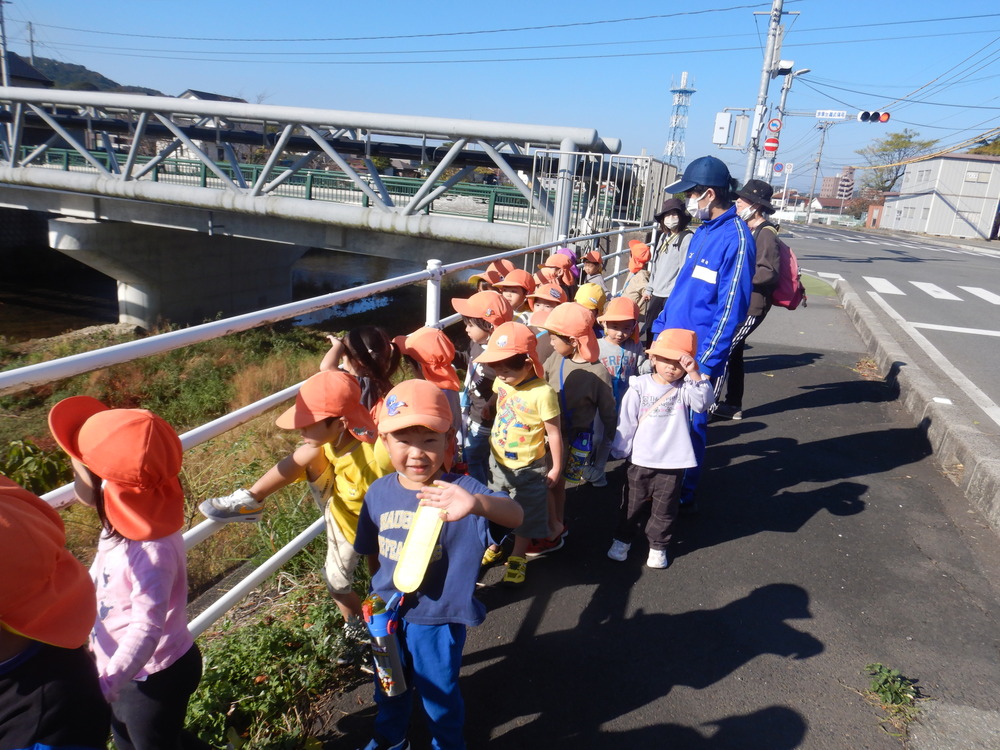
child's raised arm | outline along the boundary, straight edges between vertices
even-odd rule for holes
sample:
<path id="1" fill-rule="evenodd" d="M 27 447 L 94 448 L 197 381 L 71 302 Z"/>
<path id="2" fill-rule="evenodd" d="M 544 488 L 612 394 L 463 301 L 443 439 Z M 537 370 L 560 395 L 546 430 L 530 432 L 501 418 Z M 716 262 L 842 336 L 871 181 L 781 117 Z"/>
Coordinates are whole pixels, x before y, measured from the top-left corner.
<path id="1" fill-rule="evenodd" d="M 327 338 L 332 345 L 321 361 L 319 368 L 320 371 L 332 371 L 338 369 L 340 362 L 344 355 L 346 348 L 342 339 L 333 335 L 328 335 Z"/>
<path id="2" fill-rule="evenodd" d="M 422 504 L 440 509 L 442 519 L 448 522 L 457 521 L 471 514 L 478 515 L 505 527 L 516 528 L 523 523 L 523 508 L 507 496 L 501 495 L 473 494 L 456 484 L 436 480 L 433 484 L 426 486 L 416 494 Z"/>

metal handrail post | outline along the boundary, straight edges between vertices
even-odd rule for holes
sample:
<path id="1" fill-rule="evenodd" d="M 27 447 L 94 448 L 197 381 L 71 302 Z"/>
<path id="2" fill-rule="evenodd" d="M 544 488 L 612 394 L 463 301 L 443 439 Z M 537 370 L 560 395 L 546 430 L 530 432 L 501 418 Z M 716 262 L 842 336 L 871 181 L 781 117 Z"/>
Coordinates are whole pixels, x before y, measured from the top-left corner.
<path id="1" fill-rule="evenodd" d="M 617 249 L 615 253 L 615 260 L 611 293 L 612 291 L 612 296 L 617 296 L 618 292 L 619 277 L 621 266 L 621 262 L 623 246 L 623 235 L 619 233 L 617 243 Z"/>
<path id="2" fill-rule="evenodd" d="M 433 275 L 426 281 L 427 287 L 425 321 L 425 326 L 437 326 L 440 321 L 441 279 L 444 274 L 442 270 L 442 262 L 438 259 L 429 259 L 425 270 Z"/>

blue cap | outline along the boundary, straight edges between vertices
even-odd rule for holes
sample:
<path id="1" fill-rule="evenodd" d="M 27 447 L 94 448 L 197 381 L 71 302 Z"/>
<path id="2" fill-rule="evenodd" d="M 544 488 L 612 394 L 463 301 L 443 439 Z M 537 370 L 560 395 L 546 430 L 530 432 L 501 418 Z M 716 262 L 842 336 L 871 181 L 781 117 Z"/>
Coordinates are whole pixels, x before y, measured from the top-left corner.
<path id="1" fill-rule="evenodd" d="M 699 185 L 708 187 L 723 188 L 729 188 L 731 177 L 728 167 L 720 159 L 710 156 L 705 156 L 694 160 L 689 164 L 678 181 L 664 188 L 665 193 L 675 193 L 686 192 Z"/>

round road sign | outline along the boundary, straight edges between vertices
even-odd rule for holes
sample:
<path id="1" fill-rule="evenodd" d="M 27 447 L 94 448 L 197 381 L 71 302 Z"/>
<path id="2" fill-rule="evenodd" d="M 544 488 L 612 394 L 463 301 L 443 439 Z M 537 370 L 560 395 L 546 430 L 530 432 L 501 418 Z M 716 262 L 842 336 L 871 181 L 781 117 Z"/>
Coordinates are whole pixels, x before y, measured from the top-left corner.
<path id="1" fill-rule="evenodd" d="M 763 149 L 765 152 L 772 153 L 776 152 L 778 149 L 779 142 L 778 138 L 774 137 L 768 137 L 764 142 Z"/>
<path id="2" fill-rule="evenodd" d="M 769 132 L 775 133 L 779 132 L 782 127 L 782 121 L 778 118 L 773 118 L 768 121 L 767 128 Z"/>
<path id="3" fill-rule="evenodd" d="M 783 172 L 785 167 L 784 163 L 776 162 L 773 166 L 774 173 L 779 174 Z"/>

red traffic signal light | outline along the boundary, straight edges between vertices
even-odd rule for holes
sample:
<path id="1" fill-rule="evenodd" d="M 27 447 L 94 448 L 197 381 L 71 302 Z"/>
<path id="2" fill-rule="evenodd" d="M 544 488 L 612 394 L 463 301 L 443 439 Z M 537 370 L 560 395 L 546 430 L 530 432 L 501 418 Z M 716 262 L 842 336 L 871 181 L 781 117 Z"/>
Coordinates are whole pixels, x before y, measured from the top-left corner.
<path id="1" fill-rule="evenodd" d="M 860 122 L 885 123 L 890 120 L 890 113 L 886 112 L 870 111 L 860 111 L 857 116 L 857 120 Z"/>

